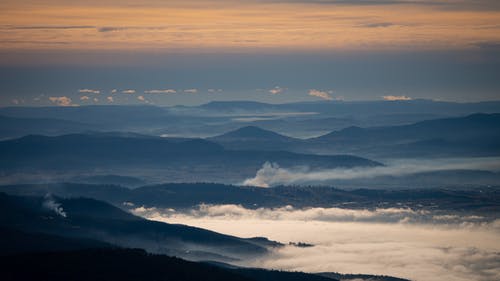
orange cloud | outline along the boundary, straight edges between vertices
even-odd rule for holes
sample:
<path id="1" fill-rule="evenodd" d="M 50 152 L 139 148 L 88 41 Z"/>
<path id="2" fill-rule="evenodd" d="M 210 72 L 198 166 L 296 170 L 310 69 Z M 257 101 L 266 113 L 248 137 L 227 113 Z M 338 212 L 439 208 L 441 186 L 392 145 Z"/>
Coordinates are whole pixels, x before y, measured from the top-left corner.
<path id="1" fill-rule="evenodd" d="M 307 93 L 311 96 L 318 97 L 325 100 L 333 100 L 333 99 L 332 95 L 331 97 L 332 91 L 324 91 L 313 89 L 312 89 Z"/>
<path id="2" fill-rule="evenodd" d="M 49 100 L 53 103 L 59 106 L 78 106 L 77 104 L 73 104 L 71 98 L 65 96 L 62 96 L 58 97 L 49 97 Z"/>

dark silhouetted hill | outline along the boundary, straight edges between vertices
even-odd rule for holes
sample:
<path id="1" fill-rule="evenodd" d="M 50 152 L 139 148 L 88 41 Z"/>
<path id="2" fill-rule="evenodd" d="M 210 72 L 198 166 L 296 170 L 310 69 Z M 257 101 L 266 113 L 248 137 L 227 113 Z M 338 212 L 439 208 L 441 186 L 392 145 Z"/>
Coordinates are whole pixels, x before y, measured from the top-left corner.
<path id="1" fill-rule="evenodd" d="M 189 226 L 170 224 L 146 220 L 133 215 L 104 202 L 93 199 L 77 198 L 65 199 L 46 197 L 9 196 L 4 194 L 0 194 L 0 227 L 11 229 L 23 232 L 62 236 L 66 238 L 96 240 L 124 247 L 142 248 L 152 252 L 186 257 L 190 259 L 209 259 L 226 261 L 265 254 L 267 245 L 258 241 L 243 239 Z"/>
<path id="2" fill-rule="evenodd" d="M 2 280 L 87 280 L 100 280 L 104 281 L 113 280 L 161 280 L 194 281 L 203 280 L 226 281 L 250 281 L 251 279 L 238 274 L 215 266 L 187 261 L 172 257 L 150 254 L 138 249 L 91 249 L 75 251 L 40 253 L 6 256 L 0 257 L 0 267 Z"/>

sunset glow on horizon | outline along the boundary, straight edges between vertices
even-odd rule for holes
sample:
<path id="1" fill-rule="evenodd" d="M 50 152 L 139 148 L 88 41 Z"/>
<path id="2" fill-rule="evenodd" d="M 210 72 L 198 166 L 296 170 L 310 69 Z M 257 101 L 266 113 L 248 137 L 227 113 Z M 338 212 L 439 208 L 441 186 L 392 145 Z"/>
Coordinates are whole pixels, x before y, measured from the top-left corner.
<path id="1" fill-rule="evenodd" d="M 500 2 L 491 0 L 360 0 L 266 0 L 122 1 L 113 0 L 67 1 L 58 0 L 40 1 L 7 1 L 0 2 L 0 89 L 3 93 L 0 105 L 54 105 L 48 97 L 61 97 L 73 100 L 67 105 L 116 104 L 197 105 L 215 100 L 248 100 L 276 103 L 303 101 L 383 100 L 387 97 L 401 97 L 465 102 L 470 101 L 499 100 L 500 62 Z M 113 90 L 135 90 L 138 96 L 93 97 L 88 99 L 78 94 L 78 89 L 93 89 L 109 93 Z M 184 95 L 186 89 L 196 89 L 196 94 Z M 151 96 L 152 92 L 164 94 Z"/>
<path id="2" fill-rule="evenodd" d="M 4 1 L 0 6 L 3 11 L 0 17 L 0 30 L 1 50 L 133 50 L 138 51 L 155 49 L 186 52 L 193 51 L 228 51 L 235 50 L 251 52 L 281 48 L 288 50 L 329 51 L 334 50 L 377 49 L 381 50 L 470 49 L 479 48 L 500 40 L 500 9 L 477 9 L 473 7 L 450 8 L 453 2 L 461 3 L 465 1 L 436 1 L 449 3 L 450 7 L 443 5 L 432 5 L 417 1 L 411 1 L 407 4 L 385 2 L 367 1 L 362 5 L 354 1 L 155 1 L 143 1 L 135 6 L 132 2 L 114 1 L 71 1 L 48 1 L 42 5 L 35 1 Z"/>

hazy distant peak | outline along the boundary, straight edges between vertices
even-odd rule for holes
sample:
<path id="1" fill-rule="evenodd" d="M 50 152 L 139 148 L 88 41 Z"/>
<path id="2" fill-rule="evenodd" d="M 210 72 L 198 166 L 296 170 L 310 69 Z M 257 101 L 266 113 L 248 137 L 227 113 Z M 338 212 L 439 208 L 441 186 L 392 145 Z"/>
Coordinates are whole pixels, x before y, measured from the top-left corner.
<path id="1" fill-rule="evenodd" d="M 292 138 L 269 130 L 266 130 L 256 126 L 246 126 L 212 138 L 213 139 L 219 141 L 229 141 L 245 139 L 260 140 L 264 141 L 265 140 L 274 140 L 272 141 L 281 140 L 292 140 Z"/>

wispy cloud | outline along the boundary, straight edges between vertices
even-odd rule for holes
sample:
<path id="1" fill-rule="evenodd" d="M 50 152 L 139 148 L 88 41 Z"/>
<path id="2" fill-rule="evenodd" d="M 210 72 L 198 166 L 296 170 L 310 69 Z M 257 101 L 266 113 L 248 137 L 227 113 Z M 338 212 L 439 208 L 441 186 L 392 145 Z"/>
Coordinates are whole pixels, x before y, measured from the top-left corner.
<path id="1" fill-rule="evenodd" d="M 136 90 L 132 89 L 129 89 L 121 91 L 121 93 L 126 94 L 135 94 L 136 92 Z"/>
<path id="2" fill-rule="evenodd" d="M 110 32 L 116 32 L 130 30 L 163 30 L 168 28 L 164 26 L 105 26 L 97 28 L 98 31 L 103 33 Z"/>
<path id="3" fill-rule="evenodd" d="M 24 26 L 20 25 L 8 25 L 6 26 L 2 26 L 1 29 L 22 30 L 40 30 L 47 29 L 45 30 L 63 29 L 61 30 L 68 29 L 91 29 L 95 28 L 95 26 L 83 25 L 28 25 Z"/>
<path id="4" fill-rule="evenodd" d="M 309 90 L 308 95 L 321 98 L 321 99 L 328 100 L 333 100 L 333 97 L 330 95 L 334 92 L 332 91 L 323 91 L 314 89 L 310 89 L 312 90 Z"/>
<path id="5" fill-rule="evenodd" d="M 333 5 L 352 6 L 386 6 L 403 5 L 420 6 L 432 8 L 437 8 L 451 10 L 457 9 L 472 10 L 495 10 L 500 9 L 500 4 L 495 0 L 435 0 L 431 1 L 427 0 L 271 0 L 271 2 L 287 3 L 308 4 Z"/>
<path id="6" fill-rule="evenodd" d="M 360 25 L 360 27 L 371 28 L 381 28 L 393 26 L 396 24 L 389 22 L 374 22 L 372 23 L 368 23 Z"/>
<path id="7" fill-rule="evenodd" d="M 99 27 L 98 30 L 100 32 L 111 32 L 120 31 L 128 29 L 127 27 Z"/>
<path id="8" fill-rule="evenodd" d="M 405 101 L 412 100 L 412 98 L 407 96 L 401 95 L 402 96 L 387 95 L 385 96 L 382 97 L 382 98 L 387 101 Z"/>

